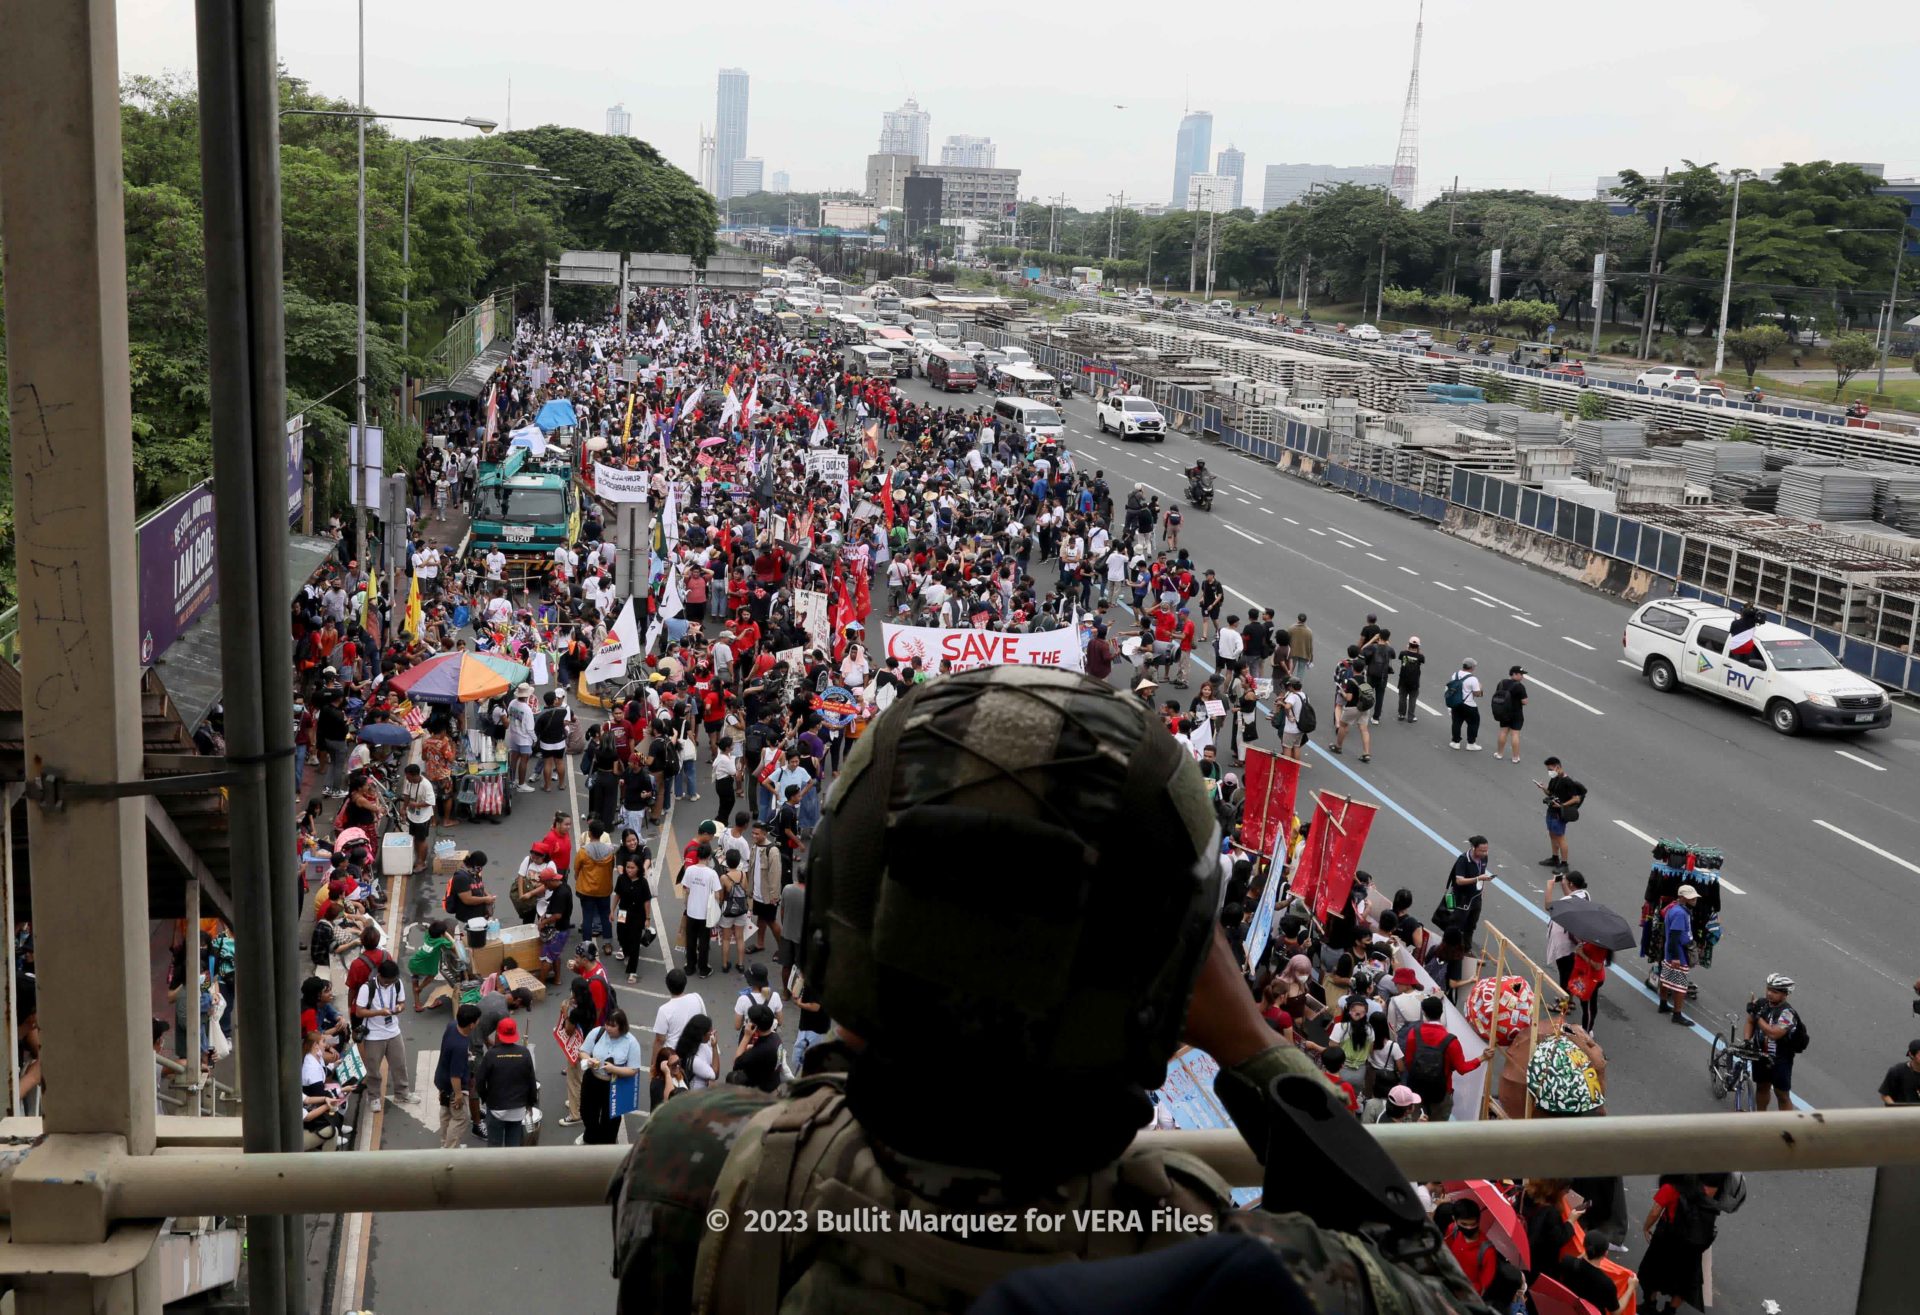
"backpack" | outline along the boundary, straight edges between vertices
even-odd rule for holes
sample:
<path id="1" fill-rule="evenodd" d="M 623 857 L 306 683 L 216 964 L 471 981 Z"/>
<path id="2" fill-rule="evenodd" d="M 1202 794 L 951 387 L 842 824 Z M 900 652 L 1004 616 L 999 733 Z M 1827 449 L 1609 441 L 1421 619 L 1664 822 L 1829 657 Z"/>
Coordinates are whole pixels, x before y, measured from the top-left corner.
<path id="1" fill-rule="evenodd" d="M 1500 680 L 1496 686 L 1491 699 L 1491 709 L 1496 720 L 1503 719 L 1510 715 L 1511 709 L 1510 691 L 1513 683 L 1511 678 Z"/>
<path id="2" fill-rule="evenodd" d="M 1416 1024 L 1409 1027 L 1401 1040 L 1402 1048 L 1407 1057 L 1406 1083 L 1424 1102 L 1431 1104 L 1443 1100 L 1446 1094 L 1446 1050 L 1444 1046 L 1424 1046 L 1420 1044 L 1419 1033 L 1423 1024 Z"/>
<path id="3" fill-rule="evenodd" d="M 1779 1040 L 1778 1049 L 1790 1055 L 1798 1055 L 1805 1052 L 1810 1044 L 1810 1035 L 1799 1009 L 1794 1009 L 1794 1023 L 1786 1035 Z"/>
<path id="4" fill-rule="evenodd" d="M 1464 706 L 1465 702 L 1464 682 L 1465 678 L 1464 672 L 1456 672 L 1448 681 L 1445 687 L 1444 698 L 1444 705 L 1451 708 Z"/>
<path id="5" fill-rule="evenodd" d="M 731 918 L 744 917 L 748 913 L 749 902 L 746 887 L 744 882 L 737 886 L 723 882 L 723 892 L 721 900 L 721 913 L 723 917 Z"/>
<path id="6" fill-rule="evenodd" d="M 1317 715 L 1312 706 L 1303 693 L 1301 705 L 1295 721 L 1303 737 L 1314 732 L 1317 727 Z"/>
<path id="7" fill-rule="evenodd" d="M 1373 709 L 1374 699 L 1370 689 L 1366 684 L 1356 681 L 1354 685 L 1354 693 L 1351 705 L 1363 714 Z"/>

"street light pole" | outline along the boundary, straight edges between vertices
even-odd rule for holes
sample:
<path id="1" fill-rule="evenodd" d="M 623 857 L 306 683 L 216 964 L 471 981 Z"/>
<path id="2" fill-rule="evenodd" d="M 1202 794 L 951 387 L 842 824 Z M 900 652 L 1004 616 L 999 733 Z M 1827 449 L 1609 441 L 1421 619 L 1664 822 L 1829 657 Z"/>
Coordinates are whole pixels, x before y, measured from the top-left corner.
<path id="1" fill-rule="evenodd" d="M 1733 171 L 1734 183 L 1730 225 L 1723 281 L 1723 292 L 1720 308 L 1718 334 L 1714 372 L 1716 376 L 1722 372 L 1726 350 L 1725 339 L 1728 327 L 1730 299 L 1738 221 L 1740 192 L 1747 171 L 1737 168 Z"/>
<path id="2" fill-rule="evenodd" d="M 356 107 L 361 113 L 356 117 L 357 149 L 356 336 L 356 417 L 359 459 L 353 466 L 351 494 L 355 513 L 355 557 L 365 558 L 369 552 L 364 472 L 368 459 L 366 337 L 367 309 L 366 282 L 366 156 L 364 0 L 357 0 L 358 39 L 358 87 Z"/>
<path id="3" fill-rule="evenodd" d="M 1851 233 L 1878 233 L 1893 232 L 1896 237 L 1896 258 L 1889 298 L 1885 310 L 1882 332 L 1878 335 L 1880 351 L 1876 392 L 1883 395 L 1885 391 L 1885 375 L 1897 305 L 1906 244 L 1906 235 L 1909 226 L 1903 214 L 1900 224 L 1890 230 L 1882 228 L 1829 228 L 1825 233 L 1832 235 Z"/>

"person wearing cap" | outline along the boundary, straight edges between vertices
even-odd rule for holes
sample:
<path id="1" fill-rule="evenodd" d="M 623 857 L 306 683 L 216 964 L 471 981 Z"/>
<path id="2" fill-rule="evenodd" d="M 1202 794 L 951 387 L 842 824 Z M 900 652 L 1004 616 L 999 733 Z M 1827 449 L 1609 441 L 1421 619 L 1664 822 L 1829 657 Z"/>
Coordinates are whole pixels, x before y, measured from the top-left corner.
<path id="1" fill-rule="evenodd" d="M 1675 898 L 1662 913 L 1663 945 L 1659 979 L 1660 1002 L 1658 1012 L 1671 1015 L 1673 1023 L 1685 1026 L 1692 1021 L 1683 1014 L 1688 993 L 1690 972 L 1690 950 L 1693 944 L 1692 909 L 1699 898 L 1699 891 L 1689 883 L 1679 887 Z"/>
<path id="2" fill-rule="evenodd" d="M 1577 819 L 1579 808 L 1586 794 L 1586 787 L 1567 774 L 1558 756 L 1549 756 L 1543 763 L 1549 776 L 1545 782 L 1536 782 L 1543 794 L 1546 804 L 1545 826 L 1549 839 L 1551 852 L 1548 858 L 1540 861 L 1540 865 L 1553 868 L 1562 873 L 1567 871 L 1570 860 L 1566 831 L 1568 823 Z"/>
<path id="3" fill-rule="evenodd" d="M 1423 994 L 1416 969 L 1404 965 L 1394 969 L 1391 978 L 1394 993 L 1382 1007 L 1391 1032 L 1396 1038 L 1409 1027 L 1419 1023 L 1421 1016 L 1420 1002 Z"/>
<path id="4" fill-rule="evenodd" d="M 1511 746 L 1511 761 L 1518 763 L 1528 692 L 1525 682 L 1527 671 L 1523 666 L 1516 664 L 1510 667 L 1507 677 L 1497 682 L 1492 695 L 1492 710 L 1498 730 L 1495 756 L 1498 761 Z"/>
<path id="5" fill-rule="evenodd" d="M 1482 687 L 1475 672 L 1476 664 L 1474 659 L 1467 657 L 1449 679 L 1450 687 L 1458 681 L 1459 703 L 1449 703 L 1452 721 L 1449 748 L 1459 750 L 1464 746 L 1468 751 L 1480 751 L 1483 747 L 1476 743 L 1481 720 L 1478 700 Z"/>
<path id="6" fill-rule="evenodd" d="M 1887 1072 L 1877 1091 L 1884 1106 L 1920 1105 L 1920 1038 L 1909 1042 L 1905 1062 L 1891 1067 Z"/>
<path id="7" fill-rule="evenodd" d="M 518 1021 L 510 1015 L 497 1023 L 492 1041 L 473 1071 L 474 1092 L 486 1116 L 489 1147 L 517 1147 L 525 1144 L 526 1123 L 532 1110 L 537 1109 L 539 1085 L 531 1055 L 522 1040 Z"/>
<path id="8" fill-rule="evenodd" d="M 1416 1123 L 1428 1121 L 1420 1095 L 1402 1083 L 1391 1087 L 1384 1098 L 1369 1103 L 1369 1116 L 1367 1121 L 1374 1123 Z"/>
<path id="9" fill-rule="evenodd" d="M 1426 660 L 1418 636 L 1411 636 L 1400 653 L 1396 684 L 1398 695 L 1396 720 L 1411 723 L 1418 720 L 1420 677 Z"/>
<path id="10" fill-rule="evenodd" d="M 769 975 L 764 963 L 754 963 L 745 968 L 746 983 L 740 990 L 736 998 L 733 1011 L 736 1021 L 736 1035 L 744 1035 L 748 1011 L 756 1005 L 766 1006 L 777 1020 L 783 1008 L 780 992 L 769 984 Z"/>
<path id="11" fill-rule="evenodd" d="M 519 792 L 531 792 L 534 787 L 528 780 L 535 747 L 535 713 L 533 705 L 534 690 L 531 684 L 523 683 L 516 688 L 514 696 L 507 709 L 506 740 L 511 784 Z"/>
<path id="12" fill-rule="evenodd" d="M 1755 1084 L 1755 1112 L 1765 1111 L 1769 1093 L 1774 1093 L 1776 1108 L 1785 1113 L 1791 1106 L 1792 1070 L 1795 1052 L 1789 1039 L 1796 1030 L 1797 1018 L 1788 1000 L 1795 984 L 1792 978 L 1775 972 L 1766 979 L 1764 1000 L 1747 1002 L 1744 1035 L 1747 1044 L 1763 1054 L 1754 1060 L 1752 1072 Z"/>

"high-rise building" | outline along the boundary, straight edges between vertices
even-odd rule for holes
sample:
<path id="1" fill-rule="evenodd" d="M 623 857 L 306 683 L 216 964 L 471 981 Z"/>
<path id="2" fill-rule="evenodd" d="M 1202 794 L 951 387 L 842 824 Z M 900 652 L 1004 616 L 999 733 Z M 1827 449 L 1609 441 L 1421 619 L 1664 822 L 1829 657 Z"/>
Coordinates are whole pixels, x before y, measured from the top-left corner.
<path id="1" fill-rule="evenodd" d="M 942 218 L 946 220 L 970 219 L 1000 221 L 1012 219 L 1016 213 L 1020 169 L 922 165 L 911 171 L 915 176 L 939 178 L 942 182 L 940 205 Z"/>
<path id="2" fill-rule="evenodd" d="M 763 190 L 764 162 L 758 157 L 749 157 L 734 162 L 731 175 L 732 197 L 744 197 Z"/>
<path id="3" fill-rule="evenodd" d="M 605 135 L 620 137 L 630 136 L 632 115 L 625 110 L 623 104 L 617 104 L 607 109 Z"/>
<path id="4" fill-rule="evenodd" d="M 906 178 L 913 173 L 917 160 L 910 154 L 883 152 L 867 156 L 865 195 L 882 210 L 902 208 L 904 203 L 904 186 Z"/>
<path id="5" fill-rule="evenodd" d="M 885 113 L 878 148 L 879 154 L 912 155 L 917 162 L 930 163 L 929 150 L 930 114 L 922 110 L 914 99 L 910 98 L 897 110 Z"/>
<path id="6" fill-rule="evenodd" d="M 771 180 L 768 190 L 773 193 L 784 194 L 791 192 L 790 174 L 786 171 L 774 171 L 771 176 Z"/>
<path id="7" fill-rule="evenodd" d="M 994 168 L 996 163 L 997 149 L 990 138 L 970 135 L 953 135 L 946 138 L 941 151 L 940 165 L 973 168 Z"/>
<path id="8" fill-rule="evenodd" d="M 715 140 L 714 195 L 722 201 L 740 194 L 733 185 L 732 175 L 735 162 L 744 159 L 747 153 L 749 95 L 749 76 L 743 68 L 720 69 L 718 76 Z"/>
<path id="9" fill-rule="evenodd" d="M 1272 164 L 1265 167 L 1262 203 L 1263 211 L 1280 208 L 1306 195 L 1316 184 L 1337 185 L 1345 183 L 1373 187 L 1389 187 L 1394 169 L 1389 165 L 1345 167 L 1311 164 Z"/>
<path id="10" fill-rule="evenodd" d="M 1184 204 L 1188 189 L 1188 181 L 1193 174 L 1207 172 L 1211 151 L 1212 113 L 1207 111 L 1190 111 L 1182 119 L 1177 137 L 1175 167 L 1171 203 L 1175 208 Z"/>
<path id="11" fill-rule="evenodd" d="M 1217 155 L 1214 173 L 1232 180 L 1230 203 L 1226 209 L 1240 209 L 1244 203 L 1245 154 L 1231 145 Z"/>
<path id="12" fill-rule="evenodd" d="M 1191 211 L 1222 213 L 1232 208 L 1231 204 L 1235 187 L 1235 180 L 1229 176 L 1213 173 L 1194 173 L 1189 176 L 1187 194 L 1184 200 L 1184 208 Z"/>

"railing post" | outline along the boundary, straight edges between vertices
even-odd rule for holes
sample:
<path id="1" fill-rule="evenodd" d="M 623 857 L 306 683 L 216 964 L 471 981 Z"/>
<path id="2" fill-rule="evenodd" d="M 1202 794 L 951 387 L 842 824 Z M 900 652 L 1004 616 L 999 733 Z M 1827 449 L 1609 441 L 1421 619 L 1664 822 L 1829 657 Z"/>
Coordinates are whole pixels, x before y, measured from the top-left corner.
<path id="1" fill-rule="evenodd" d="M 1888 1164 L 1877 1167 L 1856 1309 L 1859 1315 L 1878 1315 L 1882 1312 L 1912 1309 L 1913 1303 L 1912 1257 L 1915 1218 L 1920 1216 L 1920 1166 Z"/>

